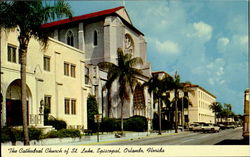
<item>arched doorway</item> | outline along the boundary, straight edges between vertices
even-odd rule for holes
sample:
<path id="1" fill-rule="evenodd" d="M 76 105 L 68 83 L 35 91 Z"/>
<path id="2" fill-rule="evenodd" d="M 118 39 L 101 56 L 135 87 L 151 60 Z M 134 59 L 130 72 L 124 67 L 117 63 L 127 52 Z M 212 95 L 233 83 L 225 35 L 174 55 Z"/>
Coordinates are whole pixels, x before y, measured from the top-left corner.
<path id="1" fill-rule="evenodd" d="M 21 93 L 21 81 L 22 80 L 19 79 L 15 80 L 8 86 L 6 94 L 6 124 L 9 126 L 18 126 L 22 125 L 23 120 L 22 119 L 22 112 Z M 27 119 L 29 119 L 29 102 L 31 102 L 31 93 L 27 85 Z M 28 121 L 29 123 L 29 120 Z"/>
<path id="2" fill-rule="evenodd" d="M 133 99 L 133 115 L 145 116 L 145 100 L 143 87 L 139 85 L 137 85 L 134 92 Z"/>

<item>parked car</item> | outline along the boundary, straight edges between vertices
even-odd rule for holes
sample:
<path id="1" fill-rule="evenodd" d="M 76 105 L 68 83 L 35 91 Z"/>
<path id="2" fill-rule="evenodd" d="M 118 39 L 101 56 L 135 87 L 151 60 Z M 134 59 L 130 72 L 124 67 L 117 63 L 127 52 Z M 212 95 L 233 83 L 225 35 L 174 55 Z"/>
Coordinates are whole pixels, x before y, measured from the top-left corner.
<path id="1" fill-rule="evenodd" d="M 217 125 L 221 128 L 219 129 L 225 130 L 223 129 L 227 129 L 227 126 L 223 123 L 217 123 Z"/>
<path id="2" fill-rule="evenodd" d="M 205 123 L 204 122 L 200 122 L 198 123 L 194 123 L 194 127 L 193 125 L 192 130 L 194 132 L 196 132 L 202 131 L 202 128 Z"/>
<path id="3" fill-rule="evenodd" d="M 220 123 L 216 123 L 219 125 L 222 130 L 226 129 L 230 129 L 233 128 L 233 129 L 237 127 L 237 125 L 233 122 L 218 122 Z"/>
<path id="4" fill-rule="evenodd" d="M 191 131 L 193 131 L 193 128 L 199 126 L 199 124 L 197 123 L 192 123 L 194 124 L 190 124 L 189 129 Z"/>
<path id="5" fill-rule="evenodd" d="M 216 132 L 219 132 L 220 131 L 220 127 L 218 125 L 210 123 L 207 123 L 202 126 L 202 130 L 204 133 L 207 132 L 214 132 L 212 133 Z"/>
<path id="6" fill-rule="evenodd" d="M 228 122 L 227 125 L 228 128 L 232 128 L 235 129 L 236 127 L 235 123 L 233 122 Z"/>

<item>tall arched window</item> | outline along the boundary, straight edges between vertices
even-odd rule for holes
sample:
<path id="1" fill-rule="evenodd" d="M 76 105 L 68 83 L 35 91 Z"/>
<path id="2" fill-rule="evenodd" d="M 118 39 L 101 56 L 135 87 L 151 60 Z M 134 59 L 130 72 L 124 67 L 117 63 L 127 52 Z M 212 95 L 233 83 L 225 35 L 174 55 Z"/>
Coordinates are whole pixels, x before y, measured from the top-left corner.
<path id="1" fill-rule="evenodd" d="M 67 34 L 67 44 L 73 46 L 74 46 L 74 37 L 72 31 L 68 31 Z"/>
<path id="2" fill-rule="evenodd" d="M 95 29 L 93 39 L 93 45 L 96 46 L 98 45 L 97 35 L 97 31 Z"/>
<path id="3" fill-rule="evenodd" d="M 132 38 L 129 34 L 125 34 L 124 45 L 125 43 L 125 53 L 133 53 L 134 49 L 134 43 Z"/>

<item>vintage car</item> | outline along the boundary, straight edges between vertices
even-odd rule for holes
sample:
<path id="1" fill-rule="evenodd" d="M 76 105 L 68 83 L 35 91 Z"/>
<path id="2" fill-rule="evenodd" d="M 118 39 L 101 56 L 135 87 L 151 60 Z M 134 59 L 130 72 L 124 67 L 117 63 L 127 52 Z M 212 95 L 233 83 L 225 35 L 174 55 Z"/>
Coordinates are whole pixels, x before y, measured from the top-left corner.
<path id="1" fill-rule="evenodd" d="M 220 131 L 220 127 L 218 125 L 210 123 L 205 123 L 202 127 L 201 129 L 203 130 L 201 131 L 205 133 L 206 132 L 214 132 L 212 133 L 219 132 Z"/>
<path id="2" fill-rule="evenodd" d="M 203 122 L 196 122 L 198 123 L 194 123 L 192 127 L 192 131 L 195 132 L 203 131 L 202 130 L 202 128 L 205 123 Z"/>

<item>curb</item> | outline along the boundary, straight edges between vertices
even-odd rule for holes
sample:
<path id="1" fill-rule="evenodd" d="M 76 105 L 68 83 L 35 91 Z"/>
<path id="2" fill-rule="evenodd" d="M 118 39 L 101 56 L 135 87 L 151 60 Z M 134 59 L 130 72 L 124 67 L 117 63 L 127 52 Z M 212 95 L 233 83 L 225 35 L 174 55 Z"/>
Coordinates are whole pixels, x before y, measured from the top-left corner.
<path id="1" fill-rule="evenodd" d="M 112 140 L 106 141 L 96 142 L 84 144 L 80 144 L 79 146 L 88 146 L 95 145 L 104 144 L 118 142 L 128 141 L 132 140 L 147 139 L 156 137 L 165 136 L 172 136 L 180 134 L 189 133 L 187 132 L 180 132 L 176 133 L 164 133 L 161 135 L 157 135 L 159 134 L 153 135 L 141 136 L 133 138 L 123 139 Z"/>

